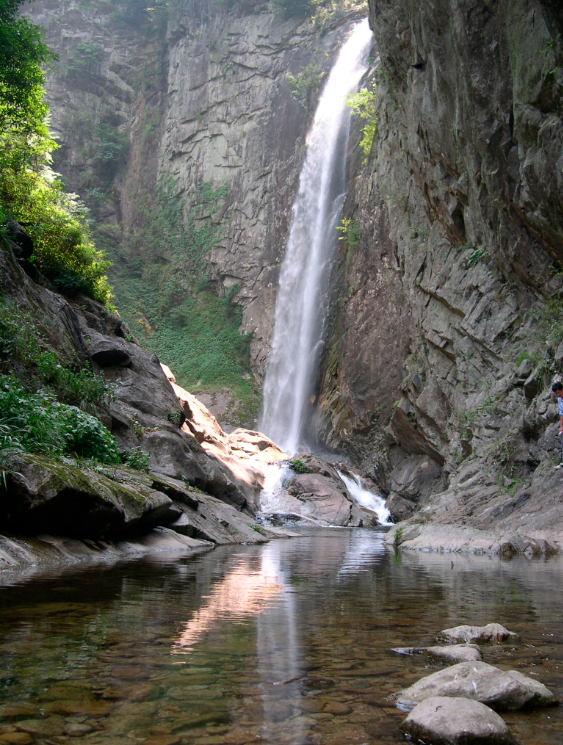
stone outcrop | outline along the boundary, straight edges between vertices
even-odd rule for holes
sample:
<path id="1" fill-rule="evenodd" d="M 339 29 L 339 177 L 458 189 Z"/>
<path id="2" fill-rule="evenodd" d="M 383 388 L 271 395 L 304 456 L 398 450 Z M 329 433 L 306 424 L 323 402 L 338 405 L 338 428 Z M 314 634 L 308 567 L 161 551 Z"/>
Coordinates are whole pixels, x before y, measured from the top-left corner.
<path id="1" fill-rule="evenodd" d="M 344 214 L 357 225 L 357 245 L 341 241 L 341 255 L 334 274 L 331 328 L 318 393 L 322 438 L 332 447 L 346 451 L 386 492 L 395 521 L 412 517 L 412 530 L 417 530 L 416 547 L 466 550 L 488 543 L 489 550 L 542 552 L 542 545 L 561 548 L 563 519 L 557 495 L 563 491 L 563 473 L 551 471 L 560 454 L 556 425 L 557 409 L 548 389 L 553 379 L 561 376 L 561 340 L 563 222 L 561 173 L 563 49 L 561 12 L 550 2 L 482 2 L 422 4 L 406 0 L 370 0 L 370 18 L 379 54 L 365 81 L 377 85 L 378 134 L 365 164 L 357 152 Z"/>
<path id="2" fill-rule="evenodd" d="M 426 700 L 415 707 L 401 726 L 401 730 L 415 741 L 428 742 L 438 745 L 464 745 L 469 742 L 475 745 L 514 745 L 516 741 L 511 735 L 508 727 L 501 717 L 488 707 L 476 701 L 454 699 L 437 696 Z"/>
<path id="3" fill-rule="evenodd" d="M 423 701 L 436 696 L 443 696 L 457 698 L 465 698 L 478 701 L 496 710 L 516 710 L 526 707 L 551 706 L 557 704 L 558 700 L 543 684 L 517 671 L 503 671 L 484 662 L 476 661 L 459 663 L 423 678 L 413 685 L 397 694 L 397 704 L 402 708 L 410 710 Z"/>

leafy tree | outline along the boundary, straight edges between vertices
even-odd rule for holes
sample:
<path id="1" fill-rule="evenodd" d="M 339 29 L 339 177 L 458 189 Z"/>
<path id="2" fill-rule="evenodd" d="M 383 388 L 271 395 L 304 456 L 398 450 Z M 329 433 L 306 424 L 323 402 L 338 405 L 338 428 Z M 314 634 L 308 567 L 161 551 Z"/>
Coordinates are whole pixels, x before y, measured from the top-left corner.
<path id="1" fill-rule="evenodd" d="M 42 65 L 54 60 L 55 56 L 44 43 L 42 29 L 19 15 L 18 11 L 24 0 L 0 0 L 0 129 L 4 130 L 8 127 L 22 128 L 27 131 L 32 131 L 44 122 L 48 109 L 43 100 L 43 86 L 45 78 Z"/>
<path id="2" fill-rule="evenodd" d="M 50 169 L 51 153 L 57 148 L 47 126 L 48 107 L 44 100 L 44 73 L 41 66 L 55 59 L 44 42 L 41 28 L 17 14 L 24 0 L 0 0 L 0 235 L 4 232 L 7 216 L 11 216 L 25 225 L 34 242 L 34 253 L 31 260 L 67 294 L 86 293 L 106 304 L 112 297 L 105 276 L 108 264 L 90 239 L 83 208 L 75 196 L 66 193 L 61 178 Z"/>
<path id="3" fill-rule="evenodd" d="M 351 108 L 354 115 L 367 121 L 363 128 L 363 136 L 360 145 L 366 157 L 369 155 L 377 132 L 377 127 L 378 121 L 376 113 L 376 90 L 375 85 L 372 90 L 364 88 L 357 92 L 348 96 L 346 100 L 347 105 Z"/>

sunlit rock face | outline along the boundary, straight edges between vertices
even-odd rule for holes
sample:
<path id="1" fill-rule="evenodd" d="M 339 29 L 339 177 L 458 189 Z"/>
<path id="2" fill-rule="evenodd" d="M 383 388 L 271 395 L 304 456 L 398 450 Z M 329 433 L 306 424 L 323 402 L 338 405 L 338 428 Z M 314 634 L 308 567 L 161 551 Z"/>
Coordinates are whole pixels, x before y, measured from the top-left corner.
<path id="1" fill-rule="evenodd" d="M 236 303 L 243 307 L 243 331 L 252 332 L 251 361 L 257 380 L 261 380 L 269 351 L 279 268 L 284 253 L 299 172 L 305 152 L 305 140 L 320 86 L 359 11 L 336 14 L 321 33 L 310 20 L 283 18 L 271 11 L 267 3 L 220 3 L 209 0 L 182 0 L 170 4 L 167 19 L 159 23 L 122 17 L 121 6 L 100 2 L 38 0 L 29 8 L 34 20 L 46 27 L 48 44 L 59 54 L 59 63 L 49 75 L 47 88 L 53 127 L 62 145 L 55 162 L 70 187 L 101 213 L 102 221 L 120 226 L 125 233 L 135 230 L 139 216 L 154 200 L 158 176 L 173 182 L 172 197 L 179 195 L 187 216 L 195 204 L 200 226 L 209 218 L 218 238 L 211 252 L 211 277 L 219 294 L 237 285 Z M 95 139 L 100 124 L 115 127 L 127 143 L 105 172 L 115 197 L 99 206 L 85 173 L 105 169 Z M 309 83 L 299 93 L 293 92 L 288 74 L 297 77 L 306 70 Z M 165 242 L 152 248 L 156 263 L 166 264 L 170 248 Z M 221 190 L 222 198 L 207 202 L 200 185 Z"/>
<path id="2" fill-rule="evenodd" d="M 440 520 L 466 520 L 485 526 L 507 519 L 513 531 L 529 506 L 518 506 L 534 495 L 550 491 L 541 486 L 558 455 L 556 406 L 549 393 L 550 383 L 562 373 L 561 286 L 560 261 L 563 257 L 562 91 L 562 11 L 552 2 L 428 2 L 378 0 L 370 3 L 370 17 L 380 57 L 368 75 L 377 85 L 378 134 L 366 163 L 359 151 L 356 157 L 356 178 L 351 180 L 345 214 L 358 224 L 359 240 L 353 247 L 342 242 L 340 266 L 333 279 L 332 336 L 327 346 L 318 399 L 319 429 L 326 443 L 346 450 L 390 492 L 402 519 L 449 486 L 447 505 Z M 540 532 L 561 521 L 561 514 L 545 511 L 526 523 Z"/>

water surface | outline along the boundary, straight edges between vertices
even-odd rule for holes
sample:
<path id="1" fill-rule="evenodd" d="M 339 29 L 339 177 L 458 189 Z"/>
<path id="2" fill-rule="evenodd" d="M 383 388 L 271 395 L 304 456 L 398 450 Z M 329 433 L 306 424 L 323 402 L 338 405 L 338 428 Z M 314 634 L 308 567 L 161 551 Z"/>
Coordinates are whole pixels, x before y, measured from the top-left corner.
<path id="1" fill-rule="evenodd" d="M 384 548 L 381 536 L 368 530 L 326 530 L 306 537 L 272 542 L 266 545 L 221 548 L 194 558 L 153 557 L 113 566 L 64 571 L 0 589 L 0 744 L 81 742 L 85 745 L 240 745 L 260 742 L 299 745 L 397 744 L 404 741 L 396 729 L 404 717 L 387 697 L 435 669 L 422 659 L 393 654 L 392 647 L 430 644 L 441 629 L 463 623 L 500 622 L 522 635 L 518 645 L 484 646 L 485 661 L 536 676 L 562 699 L 563 619 L 561 613 L 561 560 L 529 561 L 522 557 L 508 561 L 488 557 L 423 554 L 395 554 Z M 563 743 L 563 707 L 503 715 L 521 745 Z"/>

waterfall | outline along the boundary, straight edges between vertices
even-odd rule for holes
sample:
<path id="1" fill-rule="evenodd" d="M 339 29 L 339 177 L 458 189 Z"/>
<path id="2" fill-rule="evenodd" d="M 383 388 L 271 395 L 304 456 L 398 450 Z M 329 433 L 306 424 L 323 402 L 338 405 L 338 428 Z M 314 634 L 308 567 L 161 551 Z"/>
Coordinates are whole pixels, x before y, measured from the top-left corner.
<path id="1" fill-rule="evenodd" d="M 260 428 L 291 456 L 300 448 L 304 421 L 323 338 L 323 303 L 326 299 L 330 270 L 337 243 L 336 228 L 339 222 L 346 192 L 346 153 L 351 110 L 346 106 L 346 96 L 354 91 L 366 69 L 366 60 L 372 38 L 367 19 L 357 25 L 342 49 L 324 87 L 307 140 L 307 151 L 300 177 L 298 193 L 293 206 L 293 219 L 285 257 L 281 268 L 271 352 L 267 369 L 264 390 L 264 409 Z"/>
<path id="2" fill-rule="evenodd" d="M 363 488 L 360 477 L 355 474 L 348 477 L 337 469 L 338 474 L 346 486 L 349 493 L 352 498 L 358 505 L 376 513 L 378 520 L 381 525 L 392 525 L 390 510 L 387 509 L 385 501 L 382 497 L 371 492 Z"/>

